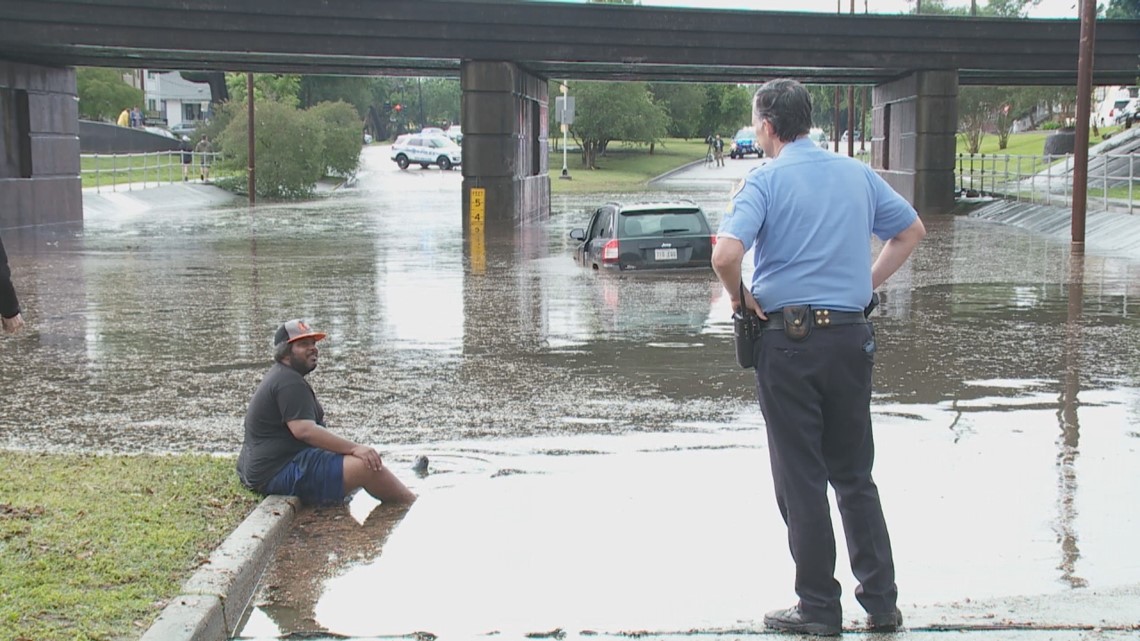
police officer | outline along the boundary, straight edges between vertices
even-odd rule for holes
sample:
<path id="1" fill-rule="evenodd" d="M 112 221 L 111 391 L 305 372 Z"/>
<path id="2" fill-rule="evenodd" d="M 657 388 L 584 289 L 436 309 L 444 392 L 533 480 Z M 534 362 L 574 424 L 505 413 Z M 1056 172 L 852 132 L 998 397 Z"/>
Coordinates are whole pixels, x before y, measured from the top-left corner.
<path id="1" fill-rule="evenodd" d="M 787 526 L 790 549 L 796 566 L 795 589 L 800 601 L 791 608 L 767 613 L 764 624 L 777 631 L 832 636 L 841 633 L 840 587 L 834 576 L 836 548 L 827 495 L 828 482 L 834 487 L 849 549 L 852 570 L 859 583 L 855 596 L 868 614 L 868 626 L 875 631 L 893 631 L 902 625 L 890 541 L 872 471 L 874 452 L 870 415 L 871 381 L 876 338 L 864 312 L 877 289 L 906 261 L 926 231 L 915 210 L 864 163 L 817 147 L 808 138 L 812 111 L 809 92 L 798 82 L 780 79 L 761 85 L 753 98 L 753 122 L 759 144 L 771 162 L 752 171 L 739 186 L 720 226 L 712 263 L 736 310 L 742 304 L 760 317 L 762 327 L 754 358 L 759 402 L 765 420 L 777 504 Z M 741 292 L 741 264 L 747 249 L 754 249 L 752 283 Z M 874 234 L 886 242 L 872 265 L 870 236 Z"/>

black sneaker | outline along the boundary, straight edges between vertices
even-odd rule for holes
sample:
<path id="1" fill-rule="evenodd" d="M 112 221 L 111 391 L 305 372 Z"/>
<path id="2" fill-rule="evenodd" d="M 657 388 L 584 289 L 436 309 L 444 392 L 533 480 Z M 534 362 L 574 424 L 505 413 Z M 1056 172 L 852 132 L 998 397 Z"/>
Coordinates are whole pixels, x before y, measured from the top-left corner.
<path id="1" fill-rule="evenodd" d="M 787 609 L 772 611 L 765 615 L 764 622 L 766 627 L 783 632 L 807 634 L 821 636 L 839 636 L 842 630 L 840 625 L 808 620 L 804 616 L 799 605 Z"/>
<path id="2" fill-rule="evenodd" d="M 877 614 L 870 614 L 867 619 L 867 623 L 870 631 L 875 632 L 893 632 L 903 627 L 903 617 L 900 610 L 896 608 L 894 612 Z"/>

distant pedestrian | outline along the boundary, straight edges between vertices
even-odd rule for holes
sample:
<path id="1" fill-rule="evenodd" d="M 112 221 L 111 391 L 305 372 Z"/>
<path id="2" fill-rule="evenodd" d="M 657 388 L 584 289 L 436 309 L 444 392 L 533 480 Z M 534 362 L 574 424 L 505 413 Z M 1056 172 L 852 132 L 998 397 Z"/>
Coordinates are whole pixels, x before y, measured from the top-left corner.
<path id="1" fill-rule="evenodd" d="M 187 136 L 183 136 L 180 145 L 180 153 L 181 157 L 183 181 L 187 181 L 191 170 L 193 158 L 193 148 L 190 144 L 190 140 Z"/>
<path id="2" fill-rule="evenodd" d="M 382 502 L 409 504 L 417 498 L 383 463 L 375 448 L 348 440 L 327 429 L 323 409 L 305 376 L 317 367 L 319 353 L 317 342 L 325 338 L 325 333 L 314 331 L 304 320 L 296 319 L 280 325 L 274 336 L 274 364 L 260 382 L 248 406 L 244 426 L 244 439 L 237 463 L 238 477 L 247 488 L 266 495 L 278 494 L 299 496 L 306 504 L 335 504 L 361 488 Z"/>
<path id="3" fill-rule="evenodd" d="M 722 139 L 720 134 L 717 134 L 713 142 L 714 158 L 717 166 L 720 167 L 724 166 L 724 142 Z"/>
<path id="4" fill-rule="evenodd" d="M 213 154 L 213 148 L 207 136 L 203 135 L 193 150 L 199 159 L 200 175 L 200 179 L 204 182 L 208 181 Z"/>
<path id="5" fill-rule="evenodd" d="M 131 112 L 129 108 L 124 108 L 118 117 L 117 121 L 117 125 L 121 127 L 131 127 Z"/>
<path id="6" fill-rule="evenodd" d="M 852 571 L 859 583 L 854 595 L 868 614 L 868 624 L 873 632 L 895 631 L 902 624 L 891 544 L 872 470 L 874 454 L 870 406 L 876 337 L 868 318 L 875 291 L 905 262 L 926 232 L 914 209 L 865 163 L 820 149 L 809 138 L 812 110 L 808 89 L 793 80 L 773 80 L 759 87 L 752 102 L 757 144 L 771 162 L 752 171 L 737 189 L 721 223 L 711 261 L 736 310 L 747 308 L 760 319 L 760 337 L 752 352 L 760 408 L 764 417 L 777 506 L 787 526 L 798 604 L 765 615 L 765 626 L 784 632 L 832 636 L 842 633 L 841 590 L 835 576 L 836 547 L 827 492 L 829 483 L 834 489 L 845 533 Z M 742 259 L 752 249 L 752 281 L 742 290 Z M 886 241 L 872 265 L 871 235 Z"/>
<path id="7" fill-rule="evenodd" d="M 140 128 L 144 126 L 144 121 L 143 116 L 141 111 L 138 107 L 134 107 L 131 111 L 130 116 L 131 126 L 136 128 Z"/>
<path id="8" fill-rule="evenodd" d="M 6 333 L 13 334 L 18 332 L 24 327 L 24 323 L 15 289 L 11 279 L 11 273 L 2 240 L 0 240 L 0 325 Z"/>

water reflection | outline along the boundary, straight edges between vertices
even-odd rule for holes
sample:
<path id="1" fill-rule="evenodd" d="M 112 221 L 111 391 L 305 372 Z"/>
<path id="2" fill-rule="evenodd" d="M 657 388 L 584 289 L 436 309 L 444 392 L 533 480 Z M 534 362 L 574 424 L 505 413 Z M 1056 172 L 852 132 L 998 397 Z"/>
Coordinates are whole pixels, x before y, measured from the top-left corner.
<path id="1" fill-rule="evenodd" d="M 1079 452 L 1080 428 L 1078 412 L 1081 381 L 1081 326 L 1084 301 L 1084 279 L 1085 257 L 1083 253 L 1074 253 L 1069 257 L 1070 279 L 1068 286 L 1068 312 L 1065 335 L 1061 390 L 1057 415 L 1060 428 L 1056 466 L 1058 473 L 1058 516 L 1054 525 L 1061 548 L 1061 579 L 1073 588 L 1087 587 L 1087 581 L 1076 574 L 1076 565 L 1080 557 L 1079 539 L 1075 524 L 1078 513 L 1076 498 L 1078 488 L 1076 465 Z"/>
<path id="2" fill-rule="evenodd" d="M 239 624 L 244 636 L 279 636 L 283 629 L 294 635 L 310 636 L 328 632 L 319 621 L 314 609 L 328 581 L 333 581 L 360 565 L 368 563 L 379 557 L 389 537 L 411 508 L 407 506 L 380 506 L 374 500 L 355 497 L 350 504 L 326 508 L 305 509 L 299 513 L 286 539 L 279 548 L 273 562 L 260 584 L 259 600 L 252 605 L 245 621 Z"/>

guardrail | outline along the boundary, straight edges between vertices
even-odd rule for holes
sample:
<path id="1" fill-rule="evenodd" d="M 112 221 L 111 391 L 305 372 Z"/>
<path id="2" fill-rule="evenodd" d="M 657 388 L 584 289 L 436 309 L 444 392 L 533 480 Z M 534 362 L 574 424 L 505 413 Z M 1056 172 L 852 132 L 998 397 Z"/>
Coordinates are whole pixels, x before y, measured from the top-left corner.
<path id="1" fill-rule="evenodd" d="M 1034 156 L 987 154 L 958 154 L 955 180 L 960 195 L 971 197 L 991 196 L 1059 206 L 1071 206 L 1074 158 L 1071 154 Z M 1113 211 L 1133 214 L 1140 210 L 1140 154 L 1099 154 L 1088 159 L 1087 202 L 1088 211 Z"/>
<path id="2" fill-rule="evenodd" d="M 127 192 L 139 188 L 145 189 L 167 184 L 200 179 L 203 160 L 214 169 L 221 156 L 220 152 L 201 152 L 168 151 L 126 154 L 81 154 L 80 175 L 83 187 L 94 187 L 98 193 L 106 188 L 116 192 L 119 186 L 125 185 Z M 190 163 L 183 163 L 183 153 L 190 153 Z"/>

